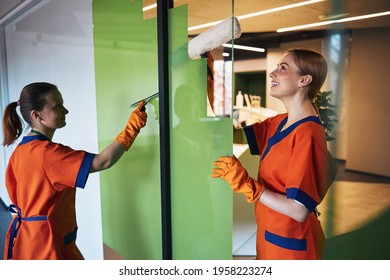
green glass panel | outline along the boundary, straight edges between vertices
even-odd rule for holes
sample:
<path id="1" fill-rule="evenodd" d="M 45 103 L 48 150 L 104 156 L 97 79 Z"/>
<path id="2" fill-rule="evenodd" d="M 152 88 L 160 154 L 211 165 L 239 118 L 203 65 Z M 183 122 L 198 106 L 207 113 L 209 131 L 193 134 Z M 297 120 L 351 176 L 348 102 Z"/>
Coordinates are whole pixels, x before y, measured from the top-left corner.
<path id="1" fill-rule="evenodd" d="M 187 45 L 188 39 L 187 23 L 188 19 L 187 5 L 170 10 L 170 33 L 171 55 L 170 59 L 171 95 L 171 139 L 172 205 L 173 259 L 232 259 L 232 192 L 227 183 L 220 179 L 211 178 L 212 163 L 219 155 L 232 155 L 232 119 L 207 117 L 207 64 L 206 59 L 189 60 Z"/>
<path id="2" fill-rule="evenodd" d="M 97 96 L 99 149 L 106 147 L 123 128 L 132 110 L 129 105 L 158 91 L 157 48 L 157 27 L 156 18 L 143 21 L 142 1 L 129 1 L 93 0 L 93 7 L 96 88 Z M 100 173 L 103 228 L 103 239 L 106 244 L 127 259 L 161 259 L 161 246 L 160 177 L 159 126 L 155 117 L 157 100 L 156 99 L 147 105 L 148 120 L 146 126 L 141 131 L 130 150 L 110 169 Z"/>
<path id="3" fill-rule="evenodd" d="M 232 193 L 225 181 L 210 178 L 213 162 L 219 155 L 232 155 L 232 120 L 227 118 L 209 118 L 206 113 L 207 93 L 206 59 L 189 60 L 187 49 L 188 36 L 187 29 L 188 13 L 186 5 L 170 10 L 170 73 L 171 169 L 172 225 L 173 259 L 232 259 Z M 131 111 L 128 106 L 134 102 L 156 92 L 158 88 L 157 57 L 157 35 L 156 18 L 143 21 L 142 10 L 142 1 L 124 1 L 94 0 L 93 5 L 97 99 L 98 115 L 99 146 L 102 150 L 123 127 Z M 148 122 L 127 154 L 112 168 L 101 173 L 101 189 L 103 221 L 103 238 L 105 243 L 127 259 L 161 259 L 161 235 L 159 143 L 158 102 L 156 98 L 147 105 Z"/>

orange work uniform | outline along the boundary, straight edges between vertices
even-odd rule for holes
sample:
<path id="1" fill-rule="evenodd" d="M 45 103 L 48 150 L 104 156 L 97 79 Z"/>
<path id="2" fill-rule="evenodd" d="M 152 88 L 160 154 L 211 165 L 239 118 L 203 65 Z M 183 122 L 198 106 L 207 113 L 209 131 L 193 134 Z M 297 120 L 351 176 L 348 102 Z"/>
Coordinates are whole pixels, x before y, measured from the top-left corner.
<path id="1" fill-rule="evenodd" d="M 84 188 L 88 177 L 91 164 L 95 155 L 84 151 L 77 151 L 63 145 L 51 142 L 44 134 L 24 137 L 11 156 L 6 171 L 6 186 L 12 203 L 8 209 L 15 214 L 7 232 L 5 244 L 4 259 L 44 260 L 49 259 L 84 259 L 75 243 L 77 231 L 75 204 L 76 187 Z"/>
<path id="2" fill-rule="evenodd" d="M 309 116 L 295 123 L 286 129 L 282 130 L 287 121 L 287 114 L 281 114 L 244 128 L 251 153 L 260 155 L 260 164 L 258 174 L 258 181 L 263 183 L 267 189 L 277 193 L 283 194 L 289 199 L 293 199 L 302 204 L 311 212 L 308 218 L 303 222 L 299 222 L 270 208 L 258 201 L 255 205 L 255 213 L 257 225 L 257 238 L 256 243 L 257 259 L 321 259 L 324 242 L 324 235 L 319 221 L 316 215 L 316 207 L 323 199 L 330 184 L 328 168 L 328 159 L 329 153 L 327 148 L 324 128 L 317 116 Z"/>

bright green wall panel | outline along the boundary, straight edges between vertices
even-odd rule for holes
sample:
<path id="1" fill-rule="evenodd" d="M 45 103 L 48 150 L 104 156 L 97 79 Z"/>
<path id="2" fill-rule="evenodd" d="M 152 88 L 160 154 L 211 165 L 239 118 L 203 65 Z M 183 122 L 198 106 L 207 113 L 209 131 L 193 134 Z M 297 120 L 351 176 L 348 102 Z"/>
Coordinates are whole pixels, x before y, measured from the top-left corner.
<path id="1" fill-rule="evenodd" d="M 142 0 L 135 1 L 119 0 L 93 0 L 93 9 L 95 60 L 95 68 L 97 100 L 99 149 L 106 147 L 123 128 L 133 109 L 128 108 L 130 104 L 137 101 L 158 91 L 157 48 L 157 28 L 156 19 L 143 21 Z M 147 105 L 148 120 L 146 126 L 141 131 L 130 150 L 110 169 L 100 173 L 103 228 L 103 239 L 106 244 L 127 259 L 161 259 L 161 238 L 159 129 L 153 102 Z"/>
<path id="2" fill-rule="evenodd" d="M 187 23 L 188 19 L 187 5 L 170 10 L 170 75 L 171 167 L 172 225 L 173 259 L 232 259 L 232 193 L 225 181 L 210 178 L 212 163 L 219 155 L 232 155 L 232 119 L 208 118 L 206 114 L 206 61 L 202 59 L 190 60 L 187 53 Z M 95 63 L 98 116 L 99 148 L 102 149 L 111 142 L 123 127 L 131 111 L 128 105 L 158 91 L 157 52 L 157 30 L 156 19 L 146 21 L 142 20 L 142 1 L 124 1 L 94 0 L 93 5 L 95 52 Z M 101 173 L 101 192 L 104 242 L 127 259 L 161 259 L 161 236 L 160 187 L 158 101 L 154 99 L 147 107 L 148 121 L 132 147 L 114 167 Z"/>
<path id="3" fill-rule="evenodd" d="M 190 60 L 188 56 L 188 35 L 187 28 L 188 24 L 187 5 L 170 10 L 170 38 L 171 54 L 170 58 L 171 98 L 171 139 L 172 221 L 173 259 L 232 259 L 232 192 L 228 185 L 222 179 L 214 179 L 210 177 L 213 162 L 219 155 L 232 155 L 232 119 L 207 117 L 206 110 L 207 99 L 206 60 L 202 59 Z"/>

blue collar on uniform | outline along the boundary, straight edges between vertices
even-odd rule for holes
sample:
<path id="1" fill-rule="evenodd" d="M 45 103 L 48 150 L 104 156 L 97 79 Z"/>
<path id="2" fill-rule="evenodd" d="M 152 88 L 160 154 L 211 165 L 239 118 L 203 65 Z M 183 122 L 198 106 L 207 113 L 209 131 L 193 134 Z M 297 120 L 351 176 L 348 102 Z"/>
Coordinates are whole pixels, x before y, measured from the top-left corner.
<path id="1" fill-rule="evenodd" d="M 263 160 L 273 146 L 282 140 L 288 135 L 298 126 L 303 123 L 308 122 L 314 122 L 320 125 L 322 125 L 322 124 L 318 116 L 309 116 L 302 119 L 289 126 L 289 127 L 282 131 L 281 131 L 283 127 L 286 123 L 288 119 L 288 116 L 286 116 L 279 125 L 277 130 L 273 136 L 268 139 L 268 145 L 261 158 L 261 160 Z"/>
<path id="2" fill-rule="evenodd" d="M 36 135 L 24 136 L 22 140 L 19 145 L 22 145 L 30 142 L 34 140 L 43 140 L 52 141 L 49 138 L 44 135 L 39 134 L 41 135 Z"/>

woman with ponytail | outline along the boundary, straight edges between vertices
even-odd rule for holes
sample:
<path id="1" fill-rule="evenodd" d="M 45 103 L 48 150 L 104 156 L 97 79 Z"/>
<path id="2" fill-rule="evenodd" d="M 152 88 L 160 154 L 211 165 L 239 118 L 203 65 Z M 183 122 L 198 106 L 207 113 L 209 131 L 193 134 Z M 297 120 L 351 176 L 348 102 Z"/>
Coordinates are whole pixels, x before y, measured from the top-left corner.
<path id="1" fill-rule="evenodd" d="M 228 182 L 233 191 L 245 195 L 248 202 L 254 202 L 257 225 L 257 259 L 320 259 L 322 255 L 324 242 L 324 235 L 317 214 L 316 207 L 323 199 L 336 174 L 336 168 L 327 149 L 325 132 L 314 105 L 313 100 L 323 84 L 327 73 L 327 64 L 325 60 L 319 53 L 305 49 L 291 49 L 284 54 L 277 65 L 276 69 L 269 74 L 271 81 L 271 96 L 276 97 L 284 103 L 287 112 L 243 128 L 245 133 L 240 138 L 247 141 L 252 154 L 260 155 L 260 164 L 257 179 L 251 178 L 241 164 L 238 159 L 233 156 L 221 157 L 214 163 L 215 167 L 211 176 L 215 178 L 222 178 Z"/>
<path id="2" fill-rule="evenodd" d="M 19 101 L 17 101 L 9 104 L 6 108 L 4 114 L 3 122 L 4 132 L 4 136 L 3 145 L 9 146 L 11 144 L 22 134 L 23 126 L 21 121 L 17 113 L 17 108 Z"/>
<path id="3" fill-rule="evenodd" d="M 147 117 L 143 107 L 144 103 L 140 102 L 129 118 L 125 127 L 112 142 L 99 155 L 80 150 L 74 150 L 67 146 L 51 141 L 56 130 L 66 125 L 66 116 L 69 112 L 64 106 L 62 95 L 55 85 L 43 82 L 38 82 L 24 86 L 18 101 L 10 103 L 5 109 L 3 119 L 3 128 L 4 136 L 3 145 L 8 146 L 14 143 L 23 133 L 23 123 L 17 111 L 18 105 L 23 119 L 31 128 L 16 147 L 9 160 L 5 175 L 7 191 L 12 202 L 8 209 L 14 214 L 6 236 L 4 255 L 4 259 L 44 260 L 49 259 L 84 259 L 76 244 L 77 226 L 76 221 L 75 200 L 76 188 L 84 188 L 89 174 L 109 168 L 117 162 L 124 153 L 130 148 L 141 128 L 145 126 Z"/>

